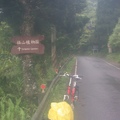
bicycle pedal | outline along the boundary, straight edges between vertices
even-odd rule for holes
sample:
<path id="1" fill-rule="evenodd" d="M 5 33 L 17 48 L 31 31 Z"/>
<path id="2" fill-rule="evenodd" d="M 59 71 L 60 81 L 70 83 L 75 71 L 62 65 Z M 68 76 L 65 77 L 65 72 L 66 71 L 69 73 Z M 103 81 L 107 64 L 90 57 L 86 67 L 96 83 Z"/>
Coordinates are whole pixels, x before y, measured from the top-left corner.
<path id="1" fill-rule="evenodd" d="M 77 100 L 78 100 L 78 96 L 75 96 L 74 99 Z"/>
<path id="2" fill-rule="evenodd" d="M 68 95 L 64 95 L 63 101 L 68 100 L 69 100 L 69 96 Z"/>

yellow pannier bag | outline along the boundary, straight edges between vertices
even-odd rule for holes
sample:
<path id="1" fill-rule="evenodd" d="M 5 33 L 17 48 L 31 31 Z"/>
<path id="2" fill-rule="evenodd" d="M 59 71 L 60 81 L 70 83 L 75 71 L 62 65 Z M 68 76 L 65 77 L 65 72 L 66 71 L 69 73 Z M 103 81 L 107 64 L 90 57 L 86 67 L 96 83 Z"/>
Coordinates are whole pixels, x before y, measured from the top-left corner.
<path id="1" fill-rule="evenodd" d="M 73 110 L 72 109 L 70 105 L 66 102 L 61 102 L 57 103 L 53 102 L 52 104 L 51 102 L 51 107 L 48 113 L 48 118 L 51 120 L 74 120 Z"/>

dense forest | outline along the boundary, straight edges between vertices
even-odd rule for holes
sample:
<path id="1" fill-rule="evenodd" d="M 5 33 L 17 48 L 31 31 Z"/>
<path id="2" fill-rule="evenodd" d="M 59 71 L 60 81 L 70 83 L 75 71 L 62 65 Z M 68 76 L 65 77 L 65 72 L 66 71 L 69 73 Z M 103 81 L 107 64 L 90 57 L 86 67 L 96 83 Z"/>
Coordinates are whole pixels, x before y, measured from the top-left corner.
<path id="1" fill-rule="evenodd" d="M 34 112 L 37 106 L 38 95 L 39 89 L 39 85 L 43 83 L 49 83 L 51 79 L 55 76 L 55 69 L 58 69 L 61 64 L 65 62 L 63 61 L 68 57 L 75 54 L 88 53 L 92 53 L 92 49 L 94 45 L 98 47 L 98 53 L 104 53 L 109 54 L 117 58 L 117 61 L 120 62 L 120 32 L 120 1 L 118 0 L 69 0 L 51 0 L 53 1 L 45 0 L 0 0 L 0 67 L 0 115 L 1 113 L 0 120 L 12 120 L 16 118 L 18 120 L 25 120 L 30 118 L 32 113 Z M 15 44 L 11 41 L 14 36 L 37 36 L 39 35 L 44 35 L 45 39 L 41 42 L 45 47 L 44 54 L 39 55 L 37 54 L 22 54 L 14 55 L 10 52 L 12 48 Z M 55 54 L 56 63 L 55 66 L 52 60 L 51 55 L 51 51 L 53 43 L 56 49 Z M 54 33 L 54 43 L 51 42 L 52 36 Z M 110 46 L 111 51 L 108 50 Z M 51 29 L 54 28 L 54 30 Z"/>

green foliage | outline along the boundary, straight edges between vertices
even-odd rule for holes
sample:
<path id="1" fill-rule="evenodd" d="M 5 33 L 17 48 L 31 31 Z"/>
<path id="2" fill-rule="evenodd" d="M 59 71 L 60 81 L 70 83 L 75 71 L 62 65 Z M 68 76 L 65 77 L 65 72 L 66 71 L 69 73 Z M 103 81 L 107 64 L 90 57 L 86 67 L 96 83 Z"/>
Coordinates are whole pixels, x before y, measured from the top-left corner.
<path id="1" fill-rule="evenodd" d="M 39 9 L 37 10 L 36 11 L 35 27 L 34 28 L 35 32 L 38 33 L 44 32 L 45 34 L 45 31 L 50 31 L 50 27 L 53 23 L 56 27 L 57 31 L 57 42 L 56 40 L 57 48 L 57 52 L 60 55 L 65 52 L 66 53 L 74 51 L 75 48 L 76 50 L 76 45 L 78 44 L 79 40 L 78 40 L 81 33 L 83 27 L 86 23 L 86 17 L 82 17 L 75 14 L 80 14 L 84 7 L 85 7 L 86 3 L 86 1 L 84 0 L 64 0 L 65 1 L 57 0 L 50 1 L 48 0 L 44 0 L 38 5 Z M 49 37 L 47 32 L 46 37 L 49 38 L 45 40 L 49 42 L 44 42 L 46 43 L 45 46 L 47 46 L 46 51 L 47 52 L 49 52 L 50 46 L 49 48 L 50 42 L 50 35 Z M 42 20 L 41 18 L 42 15 Z"/>
<path id="2" fill-rule="evenodd" d="M 35 0 L 28 1 L 30 0 L 24 1 L 27 2 L 27 7 L 30 6 L 33 11 L 29 14 L 34 17 L 34 21 L 31 22 L 34 23 L 33 35 L 40 34 L 44 34 L 46 37 L 45 45 L 46 49 L 46 55 L 41 56 L 35 55 L 33 59 L 34 59 L 35 73 L 38 84 L 41 84 L 42 82 L 46 82 L 53 79 L 55 72 L 52 68 L 51 63 L 50 50 L 51 46 L 50 41 L 50 28 L 53 23 L 56 26 L 57 30 L 57 34 L 58 42 L 57 45 L 59 46 L 57 50 L 57 53 L 62 53 L 62 57 L 63 57 L 72 51 L 75 50 L 77 45 L 79 41 L 78 39 L 81 34 L 81 32 L 87 20 L 87 17 L 76 16 L 76 12 L 78 15 L 82 11 L 86 4 L 85 0 L 63 0 L 65 1 L 57 0 L 50 1 L 48 0 Z M 3 105 L 5 106 L 2 106 L 3 110 L 7 111 L 2 115 L 3 119 L 11 115 L 10 119 L 15 119 L 19 120 L 19 119 L 23 120 L 25 116 L 25 112 L 22 106 L 23 106 L 28 109 L 30 109 L 26 115 L 27 116 L 28 116 L 35 110 L 32 108 L 35 108 L 34 104 L 30 105 L 23 98 L 19 105 L 18 103 L 14 101 L 19 101 L 20 96 L 22 96 L 22 89 L 23 87 L 21 62 L 20 55 L 19 57 L 11 55 L 10 50 L 12 46 L 11 40 L 10 40 L 14 34 L 16 35 L 20 35 L 21 27 L 21 25 L 26 21 L 23 21 L 24 14 L 25 10 L 24 6 L 22 6 L 19 0 L 1 0 L 1 2 L 0 6 L 2 9 L 3 13 L 2 14 L 2 20 L 7 22 L 1 22 L 0 27 L 0 53 L 1 57 L 0 66 L 1 64 L 0 73 L 0 86 L 2 91 L 4 91 L 0 93 L 1 100 Z M 18 114 L 17 111 L 21 112 L 21 117 L 17 119 L 15 115 L 16 114 Z M 4 97 L 3 93 L 5 93 L 10 96 L 6 98 L 2 101 Z M 16 110 L 15 114 L 13 114 L 15 110 Z M 59 45 L 58 43 L 62 43 Z M 6 101 L 5 103 L 2 102 Z M 60 58 L 59 55 L 58 58 Z M 62 61 L 64 61 L 63 58 Z"/>
<path id="3" fill-rule="evenodd" d="M 51 96 L 52 100 L 52 101 L 59 102 L 63 100 L 63 97 L 65 93 L 67 85 L 69 78 L 67 77 L 61 77 L 60 82 L 59 80 L 59 84 L 56 85 L 54 91 L 53 91 Z M 71 73 L 74 67 L 75 63 L 75 58 L 72 58 L 74 59 L 70 59 L 72 60 L 68 62 L 64 70 L 64 71 L 63 70 L 61 74 L 64 74 L 64 72 L 68 72 L 68 73 L 72 74 L 74 73 Z"/>
<path id="4" fill-rule="evenodd" d="M 20 105 L 22 101 L 20 98 L 22 95 L 22 83 L 21 79 L 22 79 L 21 75 L 22 75 L 20 64 L 20 60 L 18 57 L 14 56 L 11 55 L 10 50 L 12 45 L 11 40 L 10 40 L 13 34 L 13 31 L 9 25 L 5 22 L 1 22 L 0 25 L 0 60 L 0 95 L 0 120 L 11 120 L 15 119 L 20 120 L 26 120 L 26 117 L 24 117 L 29 115 L 25 113 L 25 109 L 22 107 Z"/>
<path id="5" fill-rule="evenodd" d="M 33 33 L 31 33 L 35 35 L 38 34 L 43 34 L 46 36 L 45 43 L 47 55 L 49 53 L 50 45 L 50 29 L 51 25 L 55 25 L 57 29 L 57 36 L 58 40 L 60 36 L 61 39 L 61 36 L 66 37 L 67 35 L 67 39 L 64 39 L 64 41 L 61 41 L 64 43 L 65 49 L 64 48 L 58 47 L 57 51 L 60 53 L 64 51 L 75 51 L 76 48 L 78 48 L 79 38 L 81 34 L 81 32 L 83 28 L 86 23 L 87 19 L 87 17 L 83 17 L 75 15 L 78 14 L 79 14 L 82 12 L 86 5 L 86 0 L 63 0 L 65 1 L 57 0 L 50 1 L 48 0 L 37 0 L 33 1 L 26 1 L 27 5 L 31 7 L 32 12 L 29 14 L 34 17 L 34 21 L 31 22 L 34 23 Z M 23 5 L 21 4 L 19 0 L 14 1 L 14 0 L 8 1 L 10 0 L 1 0 L 1 7 L 4 12 L 3 13 L 3 20 L 8 21 L 10 25 L 14 28 L 14 32 L 17 34 L 22 34 L 20 33 L 21 29 L 21 25 L 25 22 L 23 20 L 25 9 Z"/>
<path id="6" fill-rule="evenodd" d="M 96 39 L 96 41 L 100 48 L 103 49 L 104 44 L 106 47 L 104 48 L 107 48 L 107 44 L 109 36 L 110 35 L 111 35 L 114 28 L 117 22 L 120 15 L 120 1 L 116 0 L 106 0 L 108 1 L 102 0 L 98 0 L 97 15 L 97 21 L 95 31 L 95 35 L 94 35 Z"/>
<path id="7" fill-rule="evenodd" d="M 27 120 L 28 116 L 29 118 L 28 114 L 25 113 L 29 111 L 25 109 L 23 108 L 25 107 L 21 107 L 22 100 L 21 98 L 17 98 L 14 96 L 11 97 L 15 99 L 12 100 L 10 97 L 10 95 L 6 95 L 2 90 L 1 88 L 0 91 L 1 93 L 2 91 L 2 96 L 0 96 L 0 120 Z"/>
<path id="8" fill-rule="evenodd" d="M 1 22 L 0 27 L 0 44 L 1 42 L 0 47 L 0 67 L 1 65 L 0 70 L 0 87 L 4 89 L 3 90 L 7 92 L 8 91 L 12 93 L 14 93 L 13 88 L 18 90 L 14 91 L 16 92 L 17 91 L 18 93 L 19 80 L 17 80 L 22 78 L 20 76 L 21 74 L 20 59 L 17 57 L 11 55 L 10 51 L 12 44 L 11 45 L 11 40 L 10 40 L 13 34 L 13 32 L 11 28 L 7 23 L 3 22 Z M 12 81 L 16 81 L 15 83 Z"/>
<path id="9" fill-rule="evenodd" d="M 52 66 L 50 66 L 46 67 L 48 66 L 44 67 L 43 65 L 39 64 L 37 64 L 35 68 L 37 77 L 37 80 L 39 85 L 44 83 L 45 84 L 48 82 L 46 81 L 51 81 L 53 78 L 55 74 L 55 70 L 53 70 Z"/>
<path id="10" fill-rule="evenodd" d="M 93 45 L 95 43 L 93 38 L 94 30 L 96 23 L 96 15 L 97 1 L 95 0 L 96 1 L 88 0 L 87 1 L 87 6 L 82 13 L 82 16 L 87 16 L 88 18 L 89 19 L 87 23 L 84 27 L 83 32 L 82 30 L 82 35 L 80 37 L 80 42 L 79 43 L 80 49 L 86 51 L 84 50 L 88 50 L 88 47 Z"/>
<path id="11" fill-rule="evenodd" d="M 55 70 L 53 69 L 51 61 L 51 57 L 48 55 L 43 55 L 42 57 L 37 55 L 34 55 L 33 61 L 36 61 L 34 62 L 35 74 L 36 78 L 39 85 L 43 83 L 48 83 L 46 82 L 52 80 L 55 74 Z"/>
<path id="12" fill-rule="evenodd" d="M 17 57 L 9 55 L 10 54 L 1 54 L 0 59 L 1 57 L 0 66 L 1 66 L 0 71 L 0 76 L 3 77 L 9 78 L 14 77 L 17 75 L 21 74 L 20 70 L 21 71 L 20 67 L 21 68 L 19 65 L 20 61 Z"/>
<path id="13" fill-rule="evenodd" d="M 24 10 L 22 5 L 21 5 L 19 0 L 10 0 L 12 1 L 6 0 L 1 0 L 0 3 L 0 9 L 1 7 L 3 12 L 1 16 L 2 21 L 6 21 L 5 22 L 9 23 L 9 24 L 12 28 L 16 34 L 19 34 L 20 30 L 20 26 L 22 23 L 23 18 L 22 20 Z"/>
<path id="14" fill-rule="evenodd" d="M 120 51 L 120 17 L 119 20 L 114 29 L 113 32 L 109 37 L 109 43 L 113 49 L 117 52 L 119 49 Z"/>
<path id="15" fill-rule="evenodd" d="M 22 67 L 19 67 L 20 59 L 18 57 L 12 56 L 10 52 L 11 50 L 12 45 L 11 38 L 13 34 L 13 30 L 11 28 L 7 23 L 3 22 L 1 22 L 0 27 L 0 44 L 1 42 L 0 47 L 0 67 L 1 65 L 0 70 L 0 77 L 3 78 L 3 77 L 8 78 L 14 77 L 22 72 L 19 71 L 21 71 L 20 68 Z"/>
<path id="16" fill-rule="evenodd" d="M 80 13 L 84 8 L 86 5 L 86 1 L 84 0 L 64 0 L 65 1 L 57 0 L 50 1 L 48 0 L 37 0 L 33 1 L 34 0 L 30 1 L 26 1 L 26 3 L 30 6 L 31 6 L 32 11 L 31 16 L 34 16 L 35 20 L 34 18 L 35 21 L 33 21 L 35 24 L 35 32 L 39 33 L 42 29 L 40 28 L 44 28 L 41 26 L 46 26 L 46 23 L 50 25 L 52 24 L 56 25 L 58 29 L 61 29 L 61 26 L 64 30 L 65 29 L 68 31 L 73 31 L 73 30 L 68 28 L 74 28 L 75 19 L 75 17 L 74 19 L 76 13 Z M 12 1 L 6 0 L 1 0 L 1 8 L 2 8 L 4 12 L 3 13 L 3 19 L 8 21 L 13 27 L 17 32 L 23 22 L 23 18 L 25 10 L 24 9 L 23 5 L 21 4 L 19 0 L 10 0 Z"/>
<path id="17" fill-rule="evenodd" d="M 9 25 L 5 22 L 1 22 L 0 25 L 0 44 L 1 42 L 0 47 L 0 53 L 2 54 L 7 53 L 8 53 L 9 50 L 10 52 L 11 42 L 10 40 L 12 35 L 13 35 L 13 31 Z M 3 52 L 4 49 L 4 53 Z M 7 41 L 7 42 L 6 43 L 6 41 Z"/>
<path id="18" fill-rule="evenodd" d="M 106 58 L 111 61 L 113 62 L 113 61 L 117 63 L 120 63 L 120 53 L 113 53 L 108 55 L 107 54 Z"/>

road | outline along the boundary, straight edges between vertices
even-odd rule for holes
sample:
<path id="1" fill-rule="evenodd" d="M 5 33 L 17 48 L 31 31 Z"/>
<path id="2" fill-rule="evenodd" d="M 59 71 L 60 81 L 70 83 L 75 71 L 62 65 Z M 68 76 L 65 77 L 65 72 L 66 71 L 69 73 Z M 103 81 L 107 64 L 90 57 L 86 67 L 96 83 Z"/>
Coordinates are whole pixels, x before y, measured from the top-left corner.
<path id="1" fill-rule="evenodd" d="M 120 69 L 116 67 L 115 67 L 101 59 L 92 57 L 78 57 L 77 62 L 77 74 L 83 75 L 83 80 L 78 83 L 80 92 L 79 95 L 79 100 L 76 104 L 75 111 L 75 120 L 120 120 Z"/>

